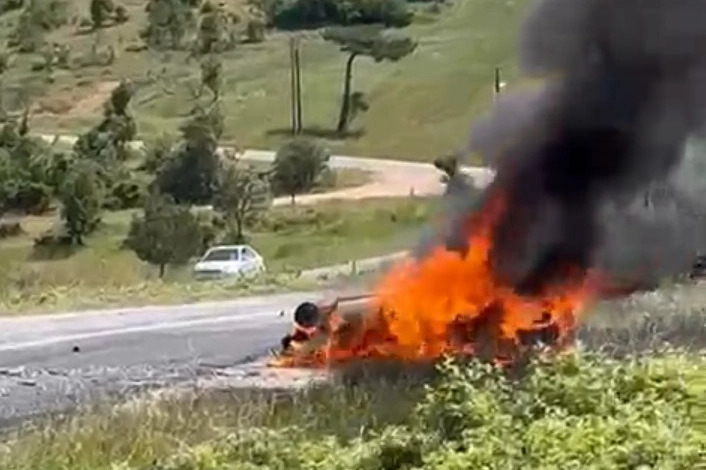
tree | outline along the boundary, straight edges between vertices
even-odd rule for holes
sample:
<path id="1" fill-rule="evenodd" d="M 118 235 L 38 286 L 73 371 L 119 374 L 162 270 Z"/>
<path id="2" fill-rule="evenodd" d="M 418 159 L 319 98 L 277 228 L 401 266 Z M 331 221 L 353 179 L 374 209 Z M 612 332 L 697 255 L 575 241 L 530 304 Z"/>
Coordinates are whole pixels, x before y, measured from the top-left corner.
<path id="1" fill-rule="evenodd" d="M 264 41 L 266 36 L 266 29 L 267 25 L 264 19 L 260 17 L 255 17 L 248 20 L 246 28 L 246 35 L 248 43 L 260 43 Z"/>
<path id="2" fill-rule="evenodd" d="M 69 19 L 69 10 L 66 0 L 27 0 L 19 17 L 15 28 L 11 35 L 11 39 L 8 44 L 12 47 L 18 47 L 20 52 L 35 52 L 38 47 L 44 42 L 45 33 L 49 32 L 66 24 Z"/>
<path id="3" fill-rule="evenodd" d="M 236 16 L 227 11 L 222 5 L 214 6 L 209 0 L 202 5 L 198 33 L 198 38 L 197 51 L 201 54 L 205 54 L 218 53 L 235 48 L 237 38 L 235 32 L 235 26 L 238 20 Z"/>
<path id="4" fill-rule="evenodd" d="M 137 131 L 134 117 L 129 113 L 129 104 L 135 91 L 130 81 L 122 81 L 111 93 L 110 97 L 104 105 L 103 118 L 100 122 L 86 133 L 81 135 L 74 146 L 74 152 L 78 157 L 90 159 L 99 162 L 109 174 L 119 162 L 123 161 L 128 157 L 126 145 L 134 139 Z"/>
<path id="5" fill-rule="evenodd" d="M 194 29 L 196 25 L 196 8 L 200 5 L 200 0 L 149 0 L 145 8 L 147 15 L 147 25 L 140 35 L 149 47 L 160 49 L 181 49 L 184 45 L 184 40 Z"/>
<path id="6" fill-rule="evenodd" d="M 131 223 L 128 235 L 125 241 L 125 246 L 134 251 L 139 259 L 159 267 L 159 276 L 164 277 L 166 265 L 184 265 L 201 250 L 202 236 L 199 221 L 191 212 L 189 208 L 176 205 L 170 197 L 154 191 L 146 202 L 142 216 L 135 216 Z"/>
<path id="7" fill-rule="evenodd" d="M 4 121 L 7 117 L 3 98 L 4 80 L 5 74 L 11 66 L 11 60 L 9 54 L 6 51 L 0 52 L 0 120 Z"/>
<path id="8" fill-rule="evenodd" d="M 201 62 L 201 88 L 207 88 L 212 92 L 214 102 L 220 98 L 222 83 L 222 64 L 220 60 L 213 55 L 210 55 Z"/>
<path id="9" fill-rule="evenodd" d="M 191 116 L 180 128 L 182 142 L 175 151 L 174 155 L 166 160 L 166 164 L 161 168 L 157 176 L 156 183 L 161 192 L 169 195 L 178 203 L 203 204 L 211 201 L 217 184 L 217 178 L 220 167 L 218 151 L 218 141 L 223 131 L 223 117 L 218 106 L 214 104 L 207 108 L 197 105 L 193 111 Z"/>
<path id="10" fill-rule="evenodd" d="M 94 231 L 100 222 L 101 209 L 105 195 L 105 189 L 98 166 L 95 162 L 84 160 L 77 160 L 66 175 L 66 179 L 61 189 L 60 197 L 62 204 L 61 216 L 67 233 L 72 243 L 82 246 L 84 242 L 84 237 Z"/>
<path id="11" fill-rule="evenodd" d="M 236 162 L 228 162 L 220 172 L 217 191 L 214 203 L 214 207 L 223 213 L 227 225 L 228 235 L 232 237 L 233 241 L 239 243 L 244 241 L 243 231 L 246 224 L 251 221 L 269 207 L 271 200 L 269 186 L 265 177 L 257 173 L 251 166 Z"/>
<path id="12" fill-rule="evenodd" d="M 2 0 L 0 3 L 0 14 L 6 13 L 10 11 L 17 10 L 22 8 L 25 0 Z"/>
<path id="13" fill-rule="evenodd" d="M 390 61 L 396 62 L 410 54 L 417 48 L 417 42 L 408 37 L 400 34 L 393 34 L 385 31 L 381 25 L 365 25 L 361 26 L 327 28 L 322 34 L 323 38 L 338 45 L 340 50 L 348 54 L 346 62 L 342 100 L 336 132 L 343 133 L 347 132 L 351 116 L 352 104 L 352 85 L 353 67 L 355 59 L 360 56 L 366 56 L 372 58 L 375 62 Z"/>
<path id="14" fill-rule="evenodd" d="M 380 24 L 389 27 L 400 27 L 408 25 L 412 21 L 413 13 L 407 0 L 263 0 L 258 2 L 253 2 L 255 7 L 266 13 L 274 26 L 280 29 L 293 30 L 332 25 Z"/>
<path id="15" fill-rule="evenodd" d="M 112 0 L 90 0 L 90 15 L 93 28 L 96 29 L 103 27 L 107 20 L 111 18 L 115 8 Z"/>
<path id="16" fill-rule="evenodd" d="M 117 87 L 112 90 L 110 98 L 104 105 L 104 117 L 98 127 L 98 131 L 109 133 L 112 143 L 118 147 L 119 152 L 124 152 L 124 145 L 134 139 L 137 132 L 136 123 L 134 118 L 129 111 L 129 105 L 134 95 L 134 87 L 130 81 L 123 80 Z"/>
<path id="17" fill-rule="evenodd" d="M 127 22 L 130 18 L 126 8 L 122 5 L 117 5 L 114 10 L 114 14 L 113 19 L 118 24 L 123 24 Z"/>
<path id="18" fill-rule="evenodd" d="M 0 180 L 2 204 L 5 210 L 11 210 L 37 214 L 44 212 L 48 209 L 51 197 L 56 190 L 61 162 L 60 156 L 53 153 L 51 147 L 40 139 L 29 135 L 28 112 L 26 109 L 20 122 L 13 120 L 8 122 L 0 128 Z"/>
<path id="19" fill-rule="evenodd" d="M 291 139 L 277 151 L 273 167 L 272 178 L 273 183 L 278 190 L 291 196 L 292 204 L 295 204 L 295 195 L 310 191 L 314 186 L 318 178 L 327 167 L 330 156 L 329 151 L 318 140 L 302 137 Z"/>
<path id="20" fill-rule="evenodd" d="M 167 163 L 173 155 L 176 144 L 176 139 L 168 134 L 163 134 L 148 142 L 144 151 L 144 161 L 140 169 L 153 174 L 159 172 Z"/>

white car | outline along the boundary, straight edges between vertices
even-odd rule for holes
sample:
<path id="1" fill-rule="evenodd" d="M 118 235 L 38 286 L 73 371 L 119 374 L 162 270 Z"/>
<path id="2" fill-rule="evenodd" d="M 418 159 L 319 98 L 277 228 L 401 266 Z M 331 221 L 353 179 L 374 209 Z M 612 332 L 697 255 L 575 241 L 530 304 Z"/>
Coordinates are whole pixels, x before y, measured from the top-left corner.
<path id="1" fill-rule="evenodd" d="M 226 246 L 216 246 L 209 249 L 194 266 L 193 270 L 196 277 L 202 279 L 222 278 L 222 277 L 242 275 L 251 275 L 263 272 L 266 270 L 263 257 L 251 247 L 247 245 L 230 245 Z"/>

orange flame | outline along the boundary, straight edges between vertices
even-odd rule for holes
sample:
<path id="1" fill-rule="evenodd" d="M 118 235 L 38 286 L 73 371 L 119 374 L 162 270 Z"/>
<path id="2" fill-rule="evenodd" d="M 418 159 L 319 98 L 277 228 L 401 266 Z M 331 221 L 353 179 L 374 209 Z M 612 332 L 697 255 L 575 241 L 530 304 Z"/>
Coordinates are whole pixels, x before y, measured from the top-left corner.
<path id="1" fill-rule="evenodd" d="M 571 343 L 578 319 L 587 302 L 596 296 L 598 280 L 594 273 L 577 273 L 566 283 L 555 286 L 540 296 L 529 297 L 518 294 L 513 289 L 498 282 L 491 266 L 492 231 L 504 208 L 502 197 L 489 198 L 481 211 L 470 218 L 467 228 L 469 248 L 464 254 L 439 247 L 422 260 L 408 259 L 394 267 L 378 286 L 368 311 L 360 324 L 352 325 L 333 311 L 327 320 L 327 342 L 304 355 L 293 355 L 279 359 L 273 364 L 279 366 L 320 366 L 363 357 L 396 358 L 409 361 L 431 360 L 446 354 L 473 354 L 489 356 L 497 361 L 511 361 L 513 353 L 522 342 L 523 336 L 553 328 L 554 336 L 549 341 L 559 348 Z"/>

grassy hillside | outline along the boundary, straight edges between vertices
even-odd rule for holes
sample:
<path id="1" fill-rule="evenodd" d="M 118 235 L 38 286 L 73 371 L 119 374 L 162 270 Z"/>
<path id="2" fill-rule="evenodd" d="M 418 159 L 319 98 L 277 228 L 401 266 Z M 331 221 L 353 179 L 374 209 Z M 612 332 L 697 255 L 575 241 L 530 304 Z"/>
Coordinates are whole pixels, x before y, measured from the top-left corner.
<path id="1" fill-rule="evenodd" d="M 490 104 L 493 68 L 502 65 L 508 79 L 512 77 L 517 27 L 529 0 L 452 0 L 437 15 L 420 6 L 416 22 L 404 30 L 420 42 L 413 55 L 398 62 L 376 64 L 364 57 L 357 61 L 353 89 L 366 93 L 371 106 L 369 111 L 358 118 L 353 127 L 362 128 L 362 136 L 332 142 L 332 150 L 337 153 L 427 160 L 455 149 L 465 142 L 470 124 Z M 189 88 L 199 82 L 199 63 L 180 52 L 162 53 L 151 51 L 129 52 L 137 42 L 139 30 L 145 25 L 144 0 L 121 0 L 131 17 L 127 23 L 91 33 L 77 33 L 78 25 L 67 25 L 48 35 L 47 41 L 69 45 L 72 58 L 90 57 L 92 44 L 96 44 L 99 53 L 113 47 L 117 56 L 111 65 L 75 67 L 71 70 L 55 70 L 51 84 L 43 72 L 32 71 L 31 63 L 41 60 L 40 54 L 22 54 L 13 58 L 14 64 L 4 79 L 6 102 L 18 101 L 17 96 L 21 92 L 30 94 L 36 110 L 32 125 L 35 130 L 70 133 L 83 131 L 94 123 L 112 87 L 122 78 L 130 78 L 139 86 L 133 107 L 142 137 L 174 131 L 189 108 Z M 226 114 L 225 140 L 234 141 L 245 148 L 272 148 L 283 139 L 289 118 L 288 35 L 274 30 L 261 44 L 240 44 L 232 51 L 221 54 L 225 75 L 224 110 Z M 328 135 L 337 117 L 345 57 L 334 45 L 324 42 L 314 30 L 303 34 L 302 50 L 304 127 L 316 135 Z M 88 1 L 71 0 L 75 18 L 88 17 Z M 6 36 L 18 14 L 12 12 L 0 18 Z M 236 10 L 241 7 L 238 0 L 228 2 Z"/>

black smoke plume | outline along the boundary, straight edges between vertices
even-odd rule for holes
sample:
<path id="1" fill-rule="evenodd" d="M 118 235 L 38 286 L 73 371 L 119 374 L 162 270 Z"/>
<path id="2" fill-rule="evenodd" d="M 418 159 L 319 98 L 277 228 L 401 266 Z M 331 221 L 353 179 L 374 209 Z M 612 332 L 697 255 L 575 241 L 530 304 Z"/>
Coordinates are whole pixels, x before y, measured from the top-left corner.
<path id="1" fill-rule="evenodd" d="M 686 268 L 706 236 L 701 191 L 695 191 L 677 177 L 689 139 L 702 133 L 706 119 L 706 0 L 541 0 L 526 17 L 520 37 L 520 65 L 524 78 L 541 78 L 541 85 L 534 83 L 524 91 L 502 96 L 489 117 L 476 124 L 471 135 L 471 151 L 481 154 L 496 171 L 496 177 L 484 196 L 485 201 L 500 194 L 506 208 L 495 230 L 492 258 L 497 275 L 521 292 L 532 293 L 596 266 L 615 276 L 660 276 Z M 454 197 L 455 224 L 446 235 L 446 245 L 463 250 L 463 216 L 478 210 L 478 203 L 461 203 Z"/>

